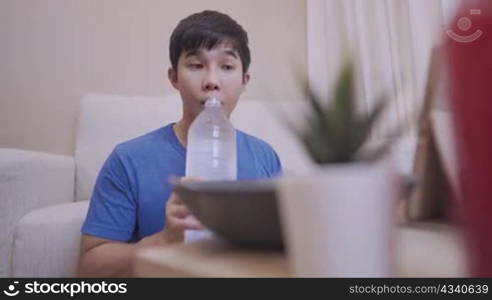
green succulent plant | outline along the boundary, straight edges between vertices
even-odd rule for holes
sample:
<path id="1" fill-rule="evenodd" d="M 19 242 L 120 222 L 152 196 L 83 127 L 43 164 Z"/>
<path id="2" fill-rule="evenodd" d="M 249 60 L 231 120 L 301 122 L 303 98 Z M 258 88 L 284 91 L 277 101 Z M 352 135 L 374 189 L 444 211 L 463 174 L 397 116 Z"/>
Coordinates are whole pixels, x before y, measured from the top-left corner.
<path id="1" fill-rule="evenodd" d="M 331 99 L 321 99 L 309 86 L 306 80 L 301 80 L 305 98 L 308 104 L 307 126 L 300 128 L 295 126 L 285 118 L 287 124 L 300 140 L 315 163 L 322 165 L 332 163 L 345 163 L 357 161 L 373 161 L 379 159 L 389 150 L 392 143 L 399 134 L 400 128 L 391 134 L 389 139 L 375 148 L 361 150 L 368 140 L 375 125 L 381 117 L 388 104 L 388 99 L 384 95 L 378 99 L 372 109 L 365 114 L 358 114 L 355 107 L 356 99 L 354 84 L 354 65 L 352 59 L 347 59 L 343 65 L 335 85 Z"/>

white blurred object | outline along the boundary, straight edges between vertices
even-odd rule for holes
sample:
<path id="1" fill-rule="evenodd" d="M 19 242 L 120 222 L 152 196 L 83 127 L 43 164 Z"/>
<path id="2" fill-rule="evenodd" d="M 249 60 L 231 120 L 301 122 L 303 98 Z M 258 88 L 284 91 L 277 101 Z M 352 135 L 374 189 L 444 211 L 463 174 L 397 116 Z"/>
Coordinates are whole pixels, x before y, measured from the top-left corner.
<path id="1" fill-rule="evenodd" d="M 395 227 L 393 206 L 395 197 L 395 188 L 392 184 L 386 163 L 370 164 L 358 163 L 336 164 L 320 167 L 307 178 L 285 178 L 280 181 L 280 205 L 284 236 L 291 265 L 295 276 L 302 277 L 392 277 L 394 270 L 393 232 Z"/>

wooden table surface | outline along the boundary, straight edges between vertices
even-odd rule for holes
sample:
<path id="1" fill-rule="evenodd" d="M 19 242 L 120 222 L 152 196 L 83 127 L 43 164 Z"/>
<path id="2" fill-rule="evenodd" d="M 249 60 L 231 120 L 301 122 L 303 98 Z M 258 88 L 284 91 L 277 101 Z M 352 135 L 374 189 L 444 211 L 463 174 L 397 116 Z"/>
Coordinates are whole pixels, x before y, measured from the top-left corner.
<path id="1" fill-rule="evenodd" d="M 154 247 L 143 249 L 138 253 L 134 265 L 134 269 L 136 277 L 292 277 L 293 273 L 289 268 L 287 256 L 282 251 L 266 250 L 253 250 L 239 247 L 217 240 L 209 240 L 186 244 L 177 244 L 164 247 Z M 465 252 L 458 232 L 448 226 L 439 226 L 422 228 L 418 226 L 409 226 L 397 229 L 396 261 L 396 277 L 466 277 Z"/>

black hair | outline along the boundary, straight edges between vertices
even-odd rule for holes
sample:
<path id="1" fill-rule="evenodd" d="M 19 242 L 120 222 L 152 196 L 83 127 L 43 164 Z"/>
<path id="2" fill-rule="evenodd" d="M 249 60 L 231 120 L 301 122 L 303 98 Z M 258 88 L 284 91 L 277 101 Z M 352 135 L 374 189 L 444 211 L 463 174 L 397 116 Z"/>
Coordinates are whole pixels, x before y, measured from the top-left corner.
<path id="1" fill-rule="evenodd" d="M 235 51 L 237 51 L 241 60 L 243 69 L 243 74 L 247 72 L 251 61 L 247 32 L 233 19 L 227 15 L 216 11 L 206 10 L 202 12 L 193 14 L 180 21 L 170 37 L 169 52 L 172 69 L 177 70 L 177 66 L 180 55 L 184 52 L 195 51 L 201 48 L 210 50 L 222 43 L 229 43 Z"/>

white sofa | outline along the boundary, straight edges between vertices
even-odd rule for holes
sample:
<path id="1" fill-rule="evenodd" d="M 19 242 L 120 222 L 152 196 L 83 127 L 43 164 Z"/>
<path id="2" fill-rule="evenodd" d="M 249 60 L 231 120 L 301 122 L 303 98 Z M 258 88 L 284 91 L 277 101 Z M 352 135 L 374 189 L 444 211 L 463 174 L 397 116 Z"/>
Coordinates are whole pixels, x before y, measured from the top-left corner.
<path id="1" fill-rule="evenodd" d="M 127 97 L 112 95 L 92 94 L 84 97 L 81 102 L 75 153 L 73 157 L 12 149 L 0 149 L 0 267 L 0 277 L 69 277 L 75 275 L 79 247 L 80 229 L 86 214 L 88 203 L 96 177 L 103 162 L 117 143 L 137 136 L 177 120 L 181 111 L 181 101 L 177 95 L 160 98 L 138 97 Z M 311 166 L 301 147 L 270 110 L 271 106 L 259 101 L 245 99 L 240 101 L 232 119 L 236 127 L 266 140 L 277 150 L 287 173 L 308 171 Z M 448 265 L 461 253 L 449 245 L 451 239 L 438 233 L 416 228 L 405 232 L 401 235 L 406 242 L 400 245 L 403 256 L 410 257 L 415 253 L 430 255 L 422 246 L 430 245 L 434 251 L 447 252 L 440 256 L 441 265 L 446 265 L 448 269 L 438 269 L 438 273 L 430 271 L 429 275 L 440 276 L 456 276 L 462 269 L 461 263 Z M 408 170 L 412 159 L 412 143 L 406 148 L 397 151 L 396 156 L 401 167 Z M 413 269 L 426 264 L 426 260 L 408 259 Z M 436 263 L 440 259 L 430 258 Z M 421 243 L 415 240 L 420 237 Z"/>

